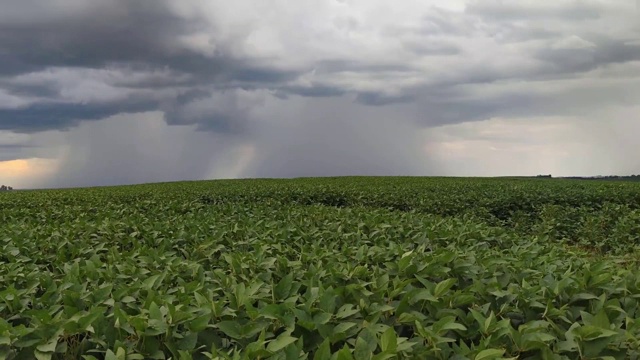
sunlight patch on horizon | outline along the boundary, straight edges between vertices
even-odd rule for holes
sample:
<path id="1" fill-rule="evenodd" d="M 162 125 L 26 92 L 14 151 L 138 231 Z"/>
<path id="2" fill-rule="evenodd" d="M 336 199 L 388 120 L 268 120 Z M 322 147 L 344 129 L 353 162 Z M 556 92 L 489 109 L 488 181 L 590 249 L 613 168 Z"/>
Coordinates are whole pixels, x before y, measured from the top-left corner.
<path id="1" fill-rule="evenodd" d="M 30 158 L 28 159 L 21 159 L 6 161 L 0 161 L 0 184 L 11 186 L 17 189 L 21 189 L 34 187 L 38 187 L 41 181 L 48 176 L 54 174 L 57 168 L 57 160 L 53 159 L 37 158 Z"/>

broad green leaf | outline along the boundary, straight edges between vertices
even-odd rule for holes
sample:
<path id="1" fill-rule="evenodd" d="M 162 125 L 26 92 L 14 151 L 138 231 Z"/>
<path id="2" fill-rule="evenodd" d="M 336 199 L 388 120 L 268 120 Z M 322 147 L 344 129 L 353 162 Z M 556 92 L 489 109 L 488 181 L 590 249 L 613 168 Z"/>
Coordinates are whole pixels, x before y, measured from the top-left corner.
<path id="1" fill-rule="evenodd" d="M 356 341 L 355 347 L 353 355 L 355 359 L 356 360 L 369 360 L 372 358 L 373 354 L 368 345 L 365 339 L 361 337 L 358 337 Z"/>
<path id="2" fill-rule="evenodd" d="M 211 315 L 209 314 L 205 314 L 197 317 L 194 320 L 190 321 L 189 326 L 190 330 L 194 332 L 198 332 L 202 331 L 207 328 L 208 324 L 211 319 Z"/>
<path id="3" fill-rule="evenodd" d="M 37 360 L 49 360 L 52 358 L 53 352 L 43 352 L 37 349 L 34 351 L 34 355 Z"/>
<path id="4" fill-rule="evenodd" d="M 355 360 L 351 352 L 348 347 L 347 348 L 346 345 L 342 349 L 337 352 L 336 360 Z"/>
<path id="5" fill-rule="evenodd" d="M 333 331 L 333 334 L 336 334 L 343 333 L 356 326 L 356 323 L 350 322 L 343 322 L 345 323 L 341 323 L 336 326 Z"/>
<path id="6" fill-rule="evenodd" d="M 58 343 L 58 336 L 56 336 L 49 339 L 46 344 L 40 345 L 39 345 L 35 348 L 40 351 L 45 353 L 54 352 Z"/>
<path id="7" fill-rule="evenodd" d="M 436 302 L 439 300 L 427 289 L 423 289 L 421 290 L 411 297 L 410 303 L 415 303 L 419 301 L 424 300 L 432 302 Z"/>
<path id="8" fill-rule="evenodd" d="M 343 319 L 351 316 L 358 313 L 359 311 L 356 307 L 355 309 L 353 304 L 345 304 L 340 308 L 336 314 L 336 318 L 339 319 Z"/>
<path id="9" fill-rule="evenodd" d="M 394 352 L 397 348 L 397 335 L 393 328 L 394 327 L 390 327 L 381 335 L 380 340 L 380 347 L 382 351 L 387 351 Z"/>
<path id="10" fill-rule="evenodd" d="M 480 351 L 474 358 L 476 360 L 486 360 L 502 358 L 503 354 L 504 354 L 505 350 L 501 349 L 488 349 Z"/>
<path id="11" fill-rule="evenodd" d="M 242 329 L 240 325 L 236 322 L 234 321 L 223 321 L 221 322 L 216 324 L 216 327 L 228 336 L 234 339 L 241 339 L 242 337 Z"/>
<path id="12" fill-rule="evenodd" d="M 293 337 L 286 333 L 283 333 L 274 340 L 269 343 L 267 347 L 267 350 L 273 352 L 277 352 L 284 348 L 290 344 L 294 343 L 297 339 L 296 337 Z"/>
<path id="13" fill-rule="evenodd" d="M 457 282 L 457 279 L 453 278 L 452 278 L 445 280 L 437 284 L 434 290 L 434 296 L 439 297 L 440 297 L 450 289 L 454 286 L 453 285 Z"/>
<path id="14" fill-rule="evenodd" d="M 322 343 L 318 348 L 314 355 L 313 360 L 330 360 L 331 358 L 331 352 L 329 339 L 325 339 Z"/>
<path id="15" fill-rule="evenodd" d="M 282 300 L 286 299 L 289 295 L 292 287 L 293 281 L 293 273 L 289 273 L 281 279 L 275 288 L 275 294 L 276 299 L 281 300 Z"/>

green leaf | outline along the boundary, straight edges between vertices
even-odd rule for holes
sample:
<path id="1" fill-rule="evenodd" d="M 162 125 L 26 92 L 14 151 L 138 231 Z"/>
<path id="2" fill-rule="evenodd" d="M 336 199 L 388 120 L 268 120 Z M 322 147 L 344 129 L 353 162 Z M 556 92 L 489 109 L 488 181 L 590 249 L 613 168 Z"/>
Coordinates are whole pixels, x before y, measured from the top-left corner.
<path id="1" fill-rule="evenodd" d="M 267 347 L 267 350 L 275 353 L 276 352 L 284 348 L 290 344 L 294 343 L 297 339 L 296 337 L 293 337 L 286 333 L 283 333 L 276 339 L 270 342 Z"/>
<path id="2" fill-rule="evenodd" d="M 434 330 L 435 330 L 439 333 L 445 332 L 451 330 L 457 330 L 464 331 L 468 329 L 465 326 L 459 323 L 455 322 L 456 318 L 453 316 L 449 316 L 444 318 L 443 318 L 437 322 L 433 325 Z"/>
<path id="3" fill-rule="evenodd" d="M 8 336 L 6 336 L 0 335 L 0 346 L 5 345 L 11 345 L 11 338 Z"/>
<path id="4" fill-rule="evenodd" d="M 314 355 L 313 360 L 330 360 L 331 358 L 331 353 L 330 344 L 331 346 L 329 339 L 325 339 L 322 343 L 318 348 Z"/>
<path id="5" fill-rule="evenodd" d="M 397 348 L 397 335 L 393 327 L 389 327 L 381 336 L 380 341 L 380 348 L 384 351 L 395 352 Z"/>
<path id="6" fill-rule="evenodd" d="M 149 277 L 142 282 L 141 287 L 146 290 L 150 290 L 154 287 L 156 282 L 160 277 L 160 275 L 153 275 Z"/>
<path id="7" fill-rule="evenodd" d="M 363 339 L 367 345 L 370 352 L 375 352 L 378 346 L 377 340 L 376 336 L 372 330 L 371 327 L 365 327 L 360 333 L 358 337 L 359 338 Z"/>
<path id="8" fill-rule="evenodd" d="M 604 329 L 610 330 L 611 325 L 607 315 L 604 309 L 602 309 L 592 318 L 592 323 L 590 324 Z"/>
<path id="9" fill-rule="evenodd" d="M 592 325 L 586 325 L 576 329 L 574 332 L 584 340 L 593 340 L 601 338 L 606 338 L 613 337 L 618 335 L 618 333 L 614 331 L 597 327 Z"/>
<path id="10" fill-rule="evenodd" d="M 313 320 L 317 325 L 321 325 L 326 324 L 331 320 L 332 316 L 331 314 L 322 312 L 324 313 L 319 313 L 314 316 Z"/>
<path id="11" fill-rule="evenodd" d="M 504 354 L 505 350 L 501 349 L 487 349 L 481 351 L 476 355 L 474 359 L 477 360 L 489 360 L 493 359 L 502 358 L 503 354 Z"/>
<path id="12" fill-rule="evenodd" d="M 344 322 L 346 323 L 341 323 L 336 326 L 333 330 L 333 334 L 337 334 L 344 333 L 355 326 L 356 326 L 356 323 L 350 322 Z"/>
<path id="13" fill-rule="evenodd" d="M 112 350 L 108 349 L 105 354 L 105 360 L 119 360 L 116 355 Z"/>
<path id="14" fill-rule="evenodd" d="M 58 337 L 56 334 L 56 336 L 49 339 L 46 344 L 43 344 L 36 347 L 36 349 L 40 351 L 45 353 L 54 352 L 58 343 Z"/>
<path id="15" fill-rule="evenodd" d="M 198 338 L 198 334 L 191 332 L 193 333 L 189 333 L 185 334 L 183 338 L 177 341 L 177 345 L 179 349 L 179 350 L 183 350 L 190 351 L 194 350 L 196 346 Z"/>
<path id="16" fill-rule="evenodd" d="M 54 352 L 43 352 L 39 350 L 36 349 L 34 352 L 34 355 L 37 360 L 51 360 L 53 353 Z"/>
<path id="17" fill-rule="evenodd" d="M 370 350 L 366 340 L 362 337 L 358 337 L 356 341 L 354 352 L 354 356 L 355 360 L 371 360 L 373 354 L 371 350 Z"/>
<path id="18" fill-rule="evenodd" d="M 528 333 L 522 335 L 520 342 L 522 350 L 527 351 L 535 349 L 542 349 L 548 347 L 547 343 L 556 340 L 556 337 L 546 333 L 538 332 Z"/>
<path id="19" fill-rule="evenodd" d="M 216 323 L 216 327 L 225 334 L 230 337 L 234 339 L 241 339 L 242 337 L 242 329 L 240 325 L 235 321 L 223 321 L 217 324 Z"/>
<path id="20" fill-rule="evenodd" d="M 436 302 L 439 300 L 427 289 L 423 289 L 421 290 L 411 297 L 410 302 L 412 304 L 422 300 L 426 300 L 432 302 Z"/>
<path id="21" fill-rule="evenodd" d="M 353 304 L 345 304 L 340 308 L 336 314 L 336 318 L 339 319 L 343 319 L 351 316 L 358 313 L 359 311 L 356 307 L 355 309 Z"/>
<path id="22" fill-rule="evenodd" d="M 289 295 L 291 291 L 293 282 L 293 273 L 290 273 L 281 279 L 275 288 L 274 294 L 277 300 L 282 300 L 286 299 Z"/>
<path id="23" fill-rule="evenodd" d="M 155 302 L 151 302 L 150 306 L 149 307 L 149 318 L 155 320 L 162 321 L 163 317 L 159 307 Z"/>
<path id="24" fill-rule="evenodd" d="M 333 313 L 335 309 L 336 303 L 336 297 L 335 292 L 334 290 L 330 288 L 331 289 L 327 289 L 319 299 L 318 308 L 328 313 Z"/>
<path id="25" fill-rule="evenodd" d="M 205 314 L 199 316 L 193 320 L 189 322 L 189 329 L 193 332 L 198 332 L 202 331 L 207 328 L 208 324 L 211 319 L 211 314 Z"/>
<path id="26" fill-rule="evenodd" d="M 573 296 L 572 295 L 571 302 L 573 302 L 583 300 L 589 300 L 598 299 L 598 296 L 588 293 L 580 293 Z"/>
<path id="27" fill-rule="evenodd" d="M 483 314 L 478 311 L 474 309 L 469 309 L 469 310 L 473 317 L 476 321 L 482 330 L 487 319 Z"/>
<path id="28" fill-rule="evenodd" d="M 598 338 L 594 340 L 588 341 L 583 342 L 582 344 L 584 351 L 584 355 L 589 358 L 592 358 L 603 355 L 602 351 L 607 348 L 609 344 L 611 344 L 613 339 L 609 337 L 604 337 L 602 338 Z"/>
<path id="29" fill-rule="evenodd" d="M 485 321 L 482 328 L 485 333 L 488 333 L 489 331 L 495 320 L 495 315 L 492 310 L 489 316 Z"/>
<path id="30" fill-rule="evenodd" d="M 119 347 L 116 352 L 116 358 L 119 360 L 126 360 L 126 351 L 124 348 L 120 347 Z"/>
<path id="31" fill-rule="evenodd" d="M 346 345 L 339 351 L 338 352 L 336 358 L 336 360 L 355 360 L 348 347 Z"/>
<path id="32" fill-rule="evenodd" d="M 437 284 L 434 291 L 434 294 L 436 297 L 440 297 L 450 289 L 454 286 L 453 285 L 457 282 L 457 279 L 453 278 L 452 278 L 445 280 Z"/>

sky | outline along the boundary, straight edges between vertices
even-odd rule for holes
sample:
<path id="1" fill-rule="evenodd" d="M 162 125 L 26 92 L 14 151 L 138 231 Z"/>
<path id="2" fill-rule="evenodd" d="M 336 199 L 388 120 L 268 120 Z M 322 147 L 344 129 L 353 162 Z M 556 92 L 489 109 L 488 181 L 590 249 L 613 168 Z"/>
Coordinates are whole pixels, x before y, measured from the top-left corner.
<path id="1" fill-rule="evenodd" d="M 109 185 L 201 179 L 365 175 L 460 176 L 639 174 L 640 166 L 640 0 L 344 0 L 180 0 L 4 0 L 0 14 L 0 183 L 19 188 L 48 188 Z"/>

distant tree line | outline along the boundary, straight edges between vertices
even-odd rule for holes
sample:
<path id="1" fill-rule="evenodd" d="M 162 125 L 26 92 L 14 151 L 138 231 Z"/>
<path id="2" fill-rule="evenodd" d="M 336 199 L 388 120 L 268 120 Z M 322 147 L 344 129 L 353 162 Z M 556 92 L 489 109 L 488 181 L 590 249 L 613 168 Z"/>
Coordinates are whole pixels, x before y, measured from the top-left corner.
<path id="1" fill-rule="evenodd" d="M 565 177 L 565 179 L 572 179 L 593 180 L 617 180 L 636 181 L 640 181 L 640 175 L 627 175 L 623 176 L 615 175 L 605 175 L 607 176 L 597 175 L 599 176 L 583 177 Z"/>
<path id="2" fill-rule="evenodd" d="M 0 187 L 0 191 L 9 191 L 14 189 L 10 186 L 3 185 L 1 186 Z"/>

